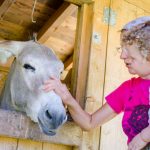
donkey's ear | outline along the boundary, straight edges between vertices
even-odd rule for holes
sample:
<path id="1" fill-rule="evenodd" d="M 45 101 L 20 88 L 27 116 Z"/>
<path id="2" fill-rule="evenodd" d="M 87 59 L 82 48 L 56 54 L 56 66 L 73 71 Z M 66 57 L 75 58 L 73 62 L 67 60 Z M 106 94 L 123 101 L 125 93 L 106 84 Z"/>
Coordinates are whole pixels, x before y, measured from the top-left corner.
<path id="1" fill-rule="evenodd" d="M 26 42 L 14 41 L 0 41 L 0 62 L 5 63 L 6 63 L 9 57 L 13 56 L 17 57 L 22 50 L 23 48 L 26 44 Z"/>
<path id="2" fill-rule="evenodd" d="M 10 52 L 6 51 L 4 51 L 0 49 L 0 62 L 2 63 L 6 63 L 9 57 L 13 56 L 12 55 Z"/>

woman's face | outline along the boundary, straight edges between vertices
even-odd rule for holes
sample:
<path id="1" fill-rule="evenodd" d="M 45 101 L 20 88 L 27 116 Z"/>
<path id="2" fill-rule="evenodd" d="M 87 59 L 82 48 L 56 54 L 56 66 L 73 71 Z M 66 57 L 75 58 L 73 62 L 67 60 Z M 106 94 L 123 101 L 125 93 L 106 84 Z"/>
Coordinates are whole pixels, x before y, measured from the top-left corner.
<path id="1" fill-rule="evenodd" d="M 122 45 L 122 49 L 121 53 L 120 58 L 123 59 L 126 66 L 127 67 L 130 74 L 136 74 L 145 79 L 150 79 L 150 61 L 147 61 L 146 59 L 141 53 L 138 48 L 137 44 L 135 43 L 131 45 L 123 44 Z"/>

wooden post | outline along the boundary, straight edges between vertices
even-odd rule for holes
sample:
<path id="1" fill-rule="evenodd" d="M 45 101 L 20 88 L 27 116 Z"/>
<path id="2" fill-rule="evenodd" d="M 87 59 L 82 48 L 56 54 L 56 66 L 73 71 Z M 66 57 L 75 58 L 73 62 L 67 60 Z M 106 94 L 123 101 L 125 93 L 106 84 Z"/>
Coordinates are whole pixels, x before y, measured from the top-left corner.
<path id="1" fill-rule="evenodd" d="M 99 11 L 104 9 L 104 7 L 109 7 L 110 3 L 110 0 L 105 1 L 99 0 L 94 0 L 95 3 L 88 3 L 90 4 L 85 3 L 80 5 L 78 9 L 78 19 L 76 35 L 75 49 L 74 53 L 73 62 L 72 89 L 72 93 L 76 98 L 79 102 L 82 107 L 86 111 L 90 113 L 94 112 L 96 109 L 102 105 L 104 95 L 103 95 L 105 67 L 106 53 L 107 38 L 108 30 L 108 24 L 103 23 L 103 13 Z M 82 140 L 78 149 L 81 150 L 98 150 L 99 148 L 100 128 L 96 128 L 90 132 L 83 132 Z"/>
<path id="2" fill-rule="evenodd" d="M 84 107 L 86 91 L 87 81 L 88 67 L 89 63 L 90 49 L 91 40 L 92 32 L 93 12 L 93 4 L 82 4 L 78 9 L 78 18 L 76 36 L 74 51 L 73 62 L 72 80 L 71 87 L 73 96 L 77 99 L 82 107 Z"/>

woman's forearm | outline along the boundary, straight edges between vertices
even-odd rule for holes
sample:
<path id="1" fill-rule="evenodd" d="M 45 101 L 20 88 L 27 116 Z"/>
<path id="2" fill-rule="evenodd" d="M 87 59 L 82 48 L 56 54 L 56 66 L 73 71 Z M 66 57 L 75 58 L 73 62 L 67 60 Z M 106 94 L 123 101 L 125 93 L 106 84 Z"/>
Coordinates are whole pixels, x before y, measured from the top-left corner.
<path id="1" fill-rule="evenodd" d="M 73 97 L 70 101 L 70 103 L 68 105 L 68 109 L 73 119 L 83 130 L 87 131 L 91 129 L 92 129 L 91 115 L 84 111 L 78 103 Z"/>
<path id="2" fill-rule="evenodd" d="M 73 119 L 82 129 L 87 131 L 92 129 L 98 126 L 98 125 L 102 126 L 101 125 L 115 117 L 117 115 L 107 103 L 105 104 L 100 108 L 96 111 L 94 113 L 90 114 L 83 110 L 76 100 L 72 97 L 68 102 L 70 102 L 66 105 L 68 105 L 68 109 Z"/>
<path id="3" fill-rule="evenodd" d="M 142 132 L 140 133 L 142 140 L 148 143 L 149 141 L 150 143 L 150 124 L 149 126 L 142 130 Z"/>

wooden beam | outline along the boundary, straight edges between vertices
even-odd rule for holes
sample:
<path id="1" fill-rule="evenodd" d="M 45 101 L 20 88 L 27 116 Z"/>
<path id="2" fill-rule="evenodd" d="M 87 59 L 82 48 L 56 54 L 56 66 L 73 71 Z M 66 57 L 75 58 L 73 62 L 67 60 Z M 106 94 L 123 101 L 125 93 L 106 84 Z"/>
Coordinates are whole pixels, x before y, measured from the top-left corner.
<path id="1" fill-rule="evenodd" d="M 77 5 L 81 6 L 80 5 L 93 3 L 93 0 L 65 0 L 65 1 L 73 4 Z"/>
<path id="2" fill-rule="evenodd" d="M 72 67 L 73 60 L 73 56 L 71 55 L 66 61 L 65 59 L 64 65 L 64 69 L 68 69 L 66 70 L 70 69 L 71 65 Z"/>
<path id="3" fill-rule="evenodd" d="M 1 0 L 0 3 L 0 7 L 2 4 L 5 0 Z"/>
<path id="4" fill-rule="evenodd" d="M 28 31 L 27 29 L 22 26 L 18 24 L 13 23 L 5 20 L 0 20 L 0 37 L 6 40 L 6 39 L 9 40 L 13 40 L 11 39 L 16 40 L 29 40 Z"/>
<path id="5" fill-rule="evenodd" d="M 29 118 L 19 112 L 11 111 L 0 109 L 0 134 L 1 136 L 5 136 L 17 138 L 26 139 L 30 139 L 38 141 L 49 142 L 62 144 L 66 145 L 77 146 L 80 144 L 82 136 L 82 132 L 81 129 L 72 122 L 68 122 L 66 123 L 60 128 L 55 136 L 48 136 L 42 133 L 37 123 L 32 122 Z"/>
<path id="6" fill-rule="evenodd" d="M 82 107 L 84 107 L 85 103 L 86 95 L 86 89 L 87 83 L 88 71 L 90 52 L 90 48 L 92 32 L 93 11 L 93 3 L 89 5 L 85 4 L 83 4 L 78 10 L 78 18 L 76 36 L 75 45 L 74 49 L 73 64 L 72 76 L 71 91 L 73 95 L 79 102 Z"/>
<path id="7" fill-rule="evenodd" d="M 131 4 L 136 6 L 137 8 L 141 8 L 143 10 L 147 11 L 149 14 L 150 6 L 150 1 L 148 0 L 139 0 L 141 1 L 133 0 L 124 0 L 127 2 Z"/>
<path id="8" fill-rule="evenodd" d="M 6 14 L 8 10 L 12 5 L 15 1 L 16 0 L 4 0 L 2 4 L 1 2 L 0 11 L 0 19 L 2 19 L 5 14 L 5 12 Z"/>
<path id="9" fill-rule="evenodd" d="M 53 14 L 48 21 L 44 26 L 39 32 L 37 38 L 40 43 L 44 43 L 46 40 L 47 42 L 47 40 L 56 29 L 57 31 L 57 29 L 66 18 L 67 17 L 73 13 L 73 12 L 77 10 L 77 7 L 75 5 L 67 3 L 68 2 L 64 2 L 61 6 L 56 12 L 55 14 L 54 12 L 54 16 Z"/>
<path id="10" fill-rule="evenodd" d="M 103 22 L 101 18 L 105 17 L 104 16 L 102 12 L 106 7 L 109 8 L 111 3 L 111 0 L 95 0 L 94 7 L 93 31 L 93 33 L 91 45 L 91 49 L 89 63 L 89 67 L 87 83 L 86 100 L 85 107 L 85 111 L 91 114 L 92 113 L 96 111 L 103 103 L 104 98 L 105 96 L 104 87 L 106 86 L 105 83 L 106 63 L 105 65 L 107 56 L 108 57 L 107 53 L 108 43 L 108 32 L 111 27 L 109 29 L 108 25 Z M 100 127 L 96 128 L 90 132 L 83 132 L 82 146 L 81 144 L 82 149 L 91 150 L 98 150 L 103 149 L 105 150 L 112 149 L 114 148 L 108 146 L 107 148 L 104 147 L 104 143 L 107 145 L 113 138 L 109 133 L 110 139 L 109 137 L 109 141 L 105 139 L 104 140 L 100 140 L 101 137 L 100 132 Z M 106 130 L 108 131 L 104 133 L 106 137 L 110 131 L 111 130 Z M 122 149 L 119 146 L 118 149 Z M 101 143 L 102 147 L 99 146 Z M 113 27 L 112 31 L 113 29 L 114 31 L 114 25 Z M 118 6 L 121 6 L 118 4 L 117 2 Z M 113 35 L 114 38 L 114 34 L 110 34 Z M 109 144 L 111 145 L 115 144 L 113 143 L 114 144 Z"/>
<path id="11" fill-rule="evenodd" d="M 73 94 L 79 102 L 82 107 L 84 107 L 85 111 L 86 111 L 90 113 L 93 107 L 95 111 L 96 106 L 99 106 L 99 102 L 96 102 L 93 96 L 97 93 L 99 92 L 96 88 L 95 93 L 92 93 L 92 95 L 88 95 L 90 94 L 87 88 L 89 88 L 89 85 L 92 87 L 90 81 L 90 85 L 89 82 L 90 78 L 92 78 L 90 70 L 89 66 L 93 65 L 91 59 L 91 45 L 92 41 L 91 36 L 92 38 L 93 21 L 93 17 L 94 13 L 93 12 L 94 7 L 93 3 L 90 4 L 83 4 L 78 10 L 78 20 L 77 29 L 76 40 L 74 49 L 75 49 L 74 53 L 73 62 L 73 68 L 72 75 L 73 73 L 72 80 L 72 90 Z M 98 128 L 88 132 L 83 132 L 82 140 L 78 149 L 81 150 L 98 150 L 99 142 L 99 128 Z M 97 55 L 97 59 L 94 61 L 99 60 L 100 55 Z M 98 72 L 94 72 L 96 76 L 97 78 L 100 74 L 96 74 Z"/>

